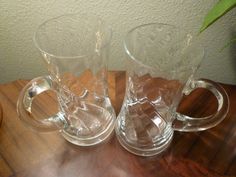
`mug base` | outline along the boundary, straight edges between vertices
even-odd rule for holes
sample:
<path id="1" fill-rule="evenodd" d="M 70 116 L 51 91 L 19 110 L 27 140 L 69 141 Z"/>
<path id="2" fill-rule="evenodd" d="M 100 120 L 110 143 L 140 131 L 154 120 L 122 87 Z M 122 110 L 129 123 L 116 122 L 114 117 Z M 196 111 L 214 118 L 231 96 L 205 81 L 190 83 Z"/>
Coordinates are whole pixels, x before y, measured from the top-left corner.
<path id="1" fill-rule="evenodd" d="M 172 130 L 170 131 L 168 136 L 165 137 L 164 141 L 164 143 L 162 139 L 162 143 L 153 143 L 153 146 L 151 147 L 139 147 L 134 145 L 130 143 L 129 142 L 126 138 L 127 137 L 122 137 L 118 130 L 116 128 L 116 136 L 120 144 L 128 151 L 134 154 L 139 156 L 143 156 L 145 157 L 157 155 L 161 153 L 162 152 L 167 149 L 172 141 L 174 132 Z"/>
<path id="2" fill-rule="evenodd" d="M 75 145 L 82 146 L 91 146 L 99 144 L 103 142 L 109 138 L 112 134 L 114 129 L 115 120 L 112 120 L 111 122 L 104 131 L 97 135 L 92 137 L 85 137 L 87 138 L 82 137 L 74 136 L 64 130 L 61 131 L 62 136 L 68 141 L 73 144 Z"/>

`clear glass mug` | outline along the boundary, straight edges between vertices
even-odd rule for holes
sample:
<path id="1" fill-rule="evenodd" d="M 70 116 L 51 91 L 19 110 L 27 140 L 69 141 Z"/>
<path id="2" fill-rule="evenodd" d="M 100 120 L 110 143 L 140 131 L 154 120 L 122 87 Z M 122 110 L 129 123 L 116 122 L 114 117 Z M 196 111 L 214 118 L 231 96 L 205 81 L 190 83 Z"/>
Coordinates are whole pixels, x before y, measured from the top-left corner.
<path id="1" fill-rule="evenodd" d="M 48 69 L 49 75 L 36 78 L 29 82 L 24 88 L 20 94 L 17 105 L 17 111 L 21 120 L 34 129 L 41 131 L 46 131 L 59 130 L 65 139 L 74 144 L 82 146 L 88 146 L 97 144 L 108 138 L 114 129 L 115 119 L 115 113 L 108 96 L 107 77 L 107 62 L 110 42 L 112 33 L 110 28 L 100 18 L 83 14 L 67 14 L 49 20 L 40 25 L 35 34 L 34 39 L 35 44 L 41 53 Z M 48 90 L 55 90 L 58 100 L 59 110 L 57 114 L 47 118 L 40 120 L 32 113 L 32 103 L 35 97 L 41 93 Z"/>
<path id="2" fill-rule="evenodd" d="M 160 153 L 168 147 L 172 139 L 174 131 L 182 131 L 186 132 L 206 130 L 219 124 L 225 117 L 229 108 L 229 99 L 224 89 L 218 84 L 208 80 L 194 79 L 193 75 L 198 68 L 204 56 L 204 51 L 198 40 L 193 38 L 190 34 L 185 34 L 184 30 L 167 24 L 154 23 L 139 26 L 128 32 L 124 42 L 124 46 L 127 56 L 126 62 L 127 70 L 127 77 L 125 98 L 115 127 L 116 134 L 119 141 L 122 146 L 129 151 L 137 155 L 144 156 L 151 156 Z M 176 112 L 177 107 L 183 95 L 187 95 L 197 88 L 205 88 L 212 92 L 218 101 L 218 110 L 212 115 L 200 118 L 189 117 Z"/>

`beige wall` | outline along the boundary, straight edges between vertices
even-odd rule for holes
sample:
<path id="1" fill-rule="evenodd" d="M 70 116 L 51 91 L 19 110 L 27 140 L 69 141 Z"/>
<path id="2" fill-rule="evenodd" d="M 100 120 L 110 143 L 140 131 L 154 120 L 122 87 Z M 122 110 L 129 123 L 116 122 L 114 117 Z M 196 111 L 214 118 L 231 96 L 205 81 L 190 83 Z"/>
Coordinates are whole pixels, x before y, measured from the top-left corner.
<path id="1" fill-rule="evenodd" d="M 181 26 L 186 29 L 197 33 L 204 16 L 217 0 L 125 0 L 43 0 L 39 1 L 33 0 L 0 0 L 0 82 L 3 83 L 18 79 L 29 79 L 46 73 L 43 63 L 39 54 L 35 48 L 32 41 L 32 36 L 38 25 L 48 18 L 57 16 L 65 13 L 78 12 L 97 13 L 110 23 L 114 31 L 113 35 L 111 57 L 109 65 L 110 69 L 123 69 L 124 52 L 122 48 L 122 39 L 126 31 L 132 27 L 138 24 L 150 22 L 159 22 L 170 23 Z M 236 47 L 230 47 L 221 52 L 218 50 L 231 38 L 233 34 L 236 35 L 236 8 L 221 19 L 201 35 L 203 43 L 206 48 L 206 56 L 198 73 L 200 77 L 207 78 L 226 83 L 236 84 Z"/>

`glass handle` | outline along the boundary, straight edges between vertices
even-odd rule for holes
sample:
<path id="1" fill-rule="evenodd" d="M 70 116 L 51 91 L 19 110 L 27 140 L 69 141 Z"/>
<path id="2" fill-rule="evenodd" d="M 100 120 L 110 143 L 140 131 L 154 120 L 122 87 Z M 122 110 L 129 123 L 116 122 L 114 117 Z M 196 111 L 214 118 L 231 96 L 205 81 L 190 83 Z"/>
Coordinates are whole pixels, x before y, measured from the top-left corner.
<path id="1" fill-rule="evenodd" d="M 29 82 L 23 89 L 20 94 L 17 103 L 17 112 L 21 120 L 32 128 L 39 131 L 52 131 L 60 129 L 64 127 L 65 125 L 65 120 L 63 114 L 64 113 L 59 112 L 56 114 L 52 116 L 45 119 L 41 119 L 41 120 L 37 119 L 32 113 L 32 103 L 34 98 L 41 93 L 48 90 L 53 90 L 55 87 L 52 80 L 50 76 L 44 76 L 33 79 Z"/>
<path id="2" fill-rule="evenodd" d="M 199 79 L 201 80 L 193 80 L 189 85 L 184 91 L 184 94 L 188 95 L 190 93 L 197 88 L 204 88 L 212 92 L 216 98 L 218 102 L 218 106 L 217 111 L 213 114 L 209 116 L 198 118 L 191 117 L 181 114 L 177 112 L 176 114 L 176 118 L 172 126 L 174 130 L 188 132 L 205 130 L 214 127 L 220 123 L 226 116 L 228 112 L 229 108 L 229 99 L 227 94 L 223 87 L 222 87 L 218 84 L 212 81 L 204 79 Z"/>

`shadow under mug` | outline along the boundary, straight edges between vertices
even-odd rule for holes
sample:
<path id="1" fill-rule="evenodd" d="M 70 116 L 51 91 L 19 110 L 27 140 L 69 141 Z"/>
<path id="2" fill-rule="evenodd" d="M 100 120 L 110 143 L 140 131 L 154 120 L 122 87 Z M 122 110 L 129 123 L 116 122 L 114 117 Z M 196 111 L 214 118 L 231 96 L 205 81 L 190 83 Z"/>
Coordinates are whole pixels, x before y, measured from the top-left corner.
<path id="1" fill-rule="evenodd" d="M 168 147 L 172 139 L 174 131 L 182 131 L 186 132 L 206 130 L 219 124 L 225 117 L 229 108 L 229 99 L 224 89 L 219 85 L 213 81 L 198 79 L 194 79 L 193 75 L 198 68 L 204 56 L 204 51 L 197 38 L 194 39 L 192 35 L 183 32 L 185 31 L 169 24 L 152 23 L 138 26 L 127 33 L 124 43 L 124 47 L 127 55 L 126 59 L 127 73 L 127 77 L 125 98 L 115 126 L 116 134 L 119 141 L 122 146 L 129 151 L 137 155 L 144 156 L 151 156 L 160 153 Z M 218 108 L 216 112 L 209 116 L 198 118 L 191 117 L 181 114 L 176 111 L 177 107 L 181 100 L 183 95 L 187 95 L 197 88 L 204 88 L 212 92 L 218 101 Z"/>
<path id="2" fill-rule="evenodd" d="M 111 30 L 104 21 L 97 17 L 77 13 L 79 14 L 70 14 L 64 15 L 48 20 L 39 26 L 35 34 L 34 39 L 35 44 L 42 55 L 48 69 L 49 75 L 36 78 L 29 82 L 24 88 L 20 94 L 17 105 L 17 111 L 20 119 L 32 128 L 41 131 L 46 131 L 59 130 L 65 139 L 74 144 L 82 146 L 88 146 L 97 144 L 102 142 L 110 136 L 114 129 L 115 119 L 115 113 L 108 96 L 107 81 L 107 62 L 111 36 Z M 58 113 L 50 117 L 43 119 L 38 119 L 32 112 L 32 105 L 34 98 L 41 93 L 51 89 L 56 92 L 58 103 Z"/>

